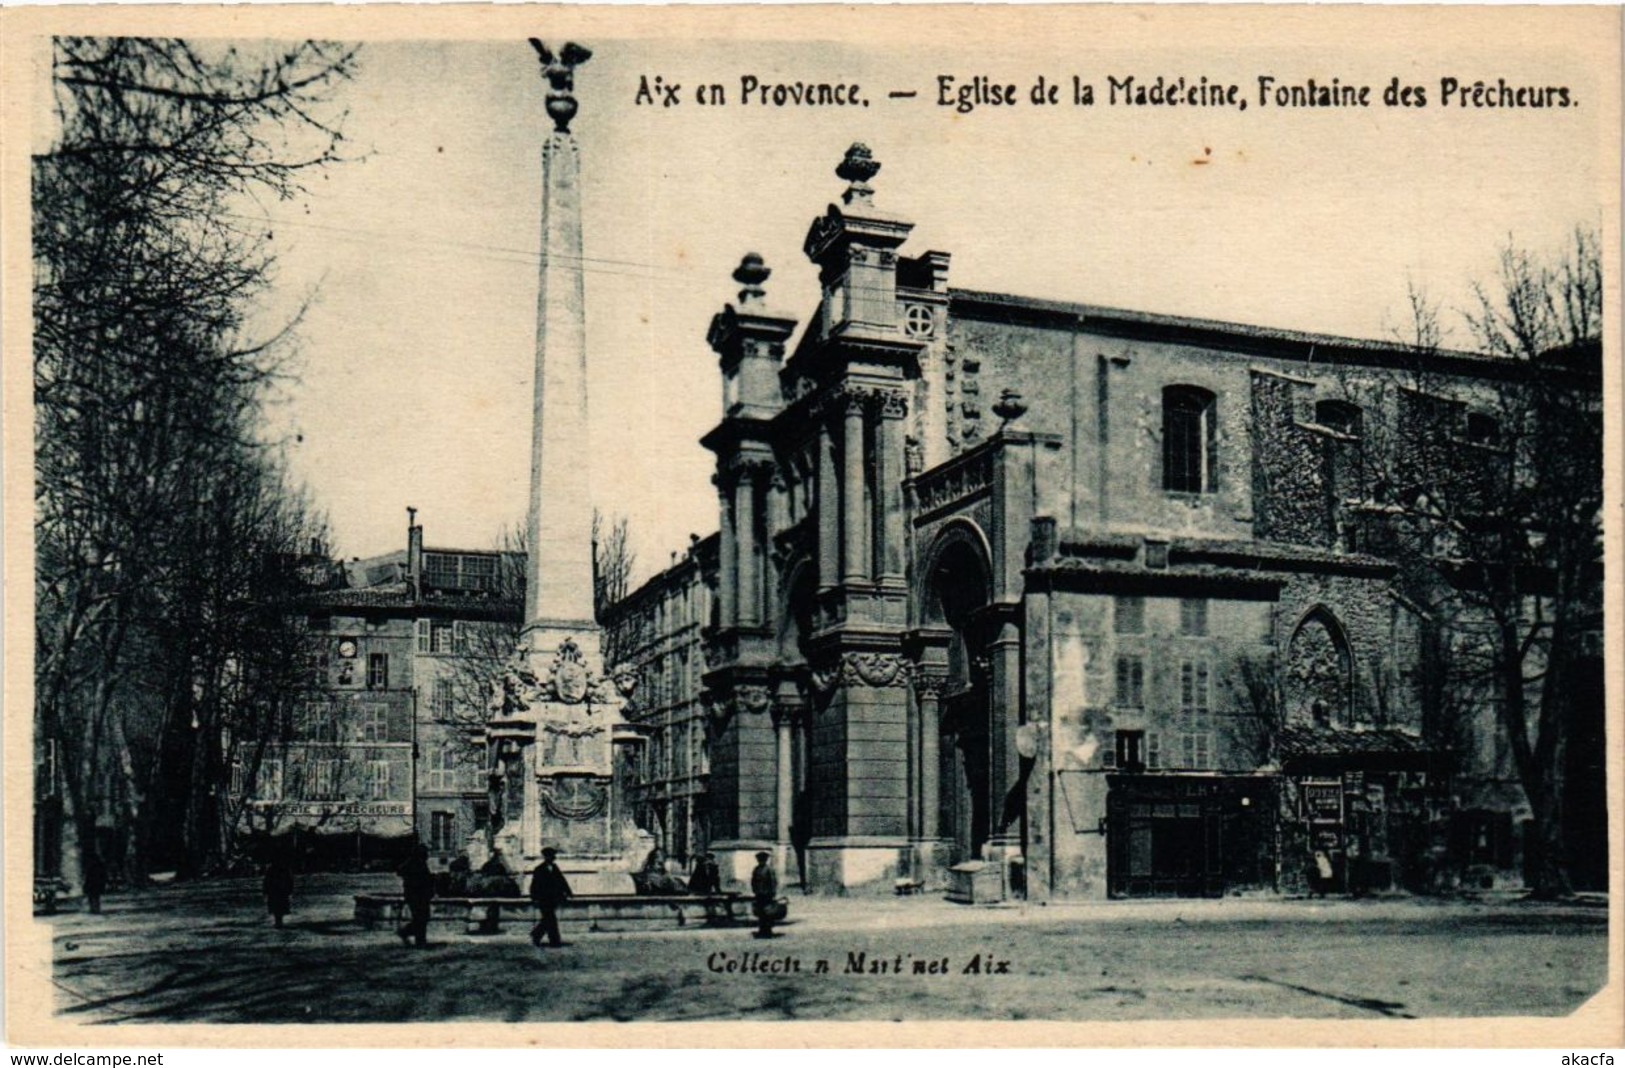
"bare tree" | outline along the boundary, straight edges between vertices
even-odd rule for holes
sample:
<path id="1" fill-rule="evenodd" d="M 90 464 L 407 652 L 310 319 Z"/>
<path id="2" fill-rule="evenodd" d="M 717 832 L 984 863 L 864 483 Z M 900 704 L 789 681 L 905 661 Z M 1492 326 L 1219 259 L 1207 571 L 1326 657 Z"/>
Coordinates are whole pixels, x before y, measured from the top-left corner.
<path id="1" fill-rule="evenodd" d="M 630 591 L 630 580 L 635 564 L 635 556 L 629 547 L 627 519 L 623 516 L 607 522 L 601 512 L 595 509 L 592 522 L 594 598 L 595 613 L 601 622 L 608 607 L 624 599 Z M 603 654 L 607 664 L 614 666 L 619 660 L 618 636 L 613 627 L 604 631 Z"/>
<path id="2" fill-rule="evenodd" d="M 1380 510 L 1408 592 L 1447 630 L 1437 677 L 1447 680 L 1450 694 L 1433 694 L 1430 733 L 1444 740 L 1463 738 L 1464 725 L 1439 720 L 1466 716 L 1491 703 L 1533 816 L 1532 893 L 1546 898 L 1569 892 L 1564 843 L 1564 763 L 1568 732 L 1575 713 L 1575 676 L 1585 637 L 1601 629 L 1602 448 L 1600 347 L 1602 280 L 1599 236 L 1581 229 L 1554 263 L 1510 243 L 1502 249 L 1497 278 L 1474 288 L 1474 305 L 1462 314 L 1471 347 L 1495 361 L 1477 366 L 1482 378 L 1464 395 L 1453 356 L 1440 347 L 1445 334 L 1439 309 L 1413 288 L 1410 299 L 1412 364 L 1365 391 L 1386 393 L 1377 406 L 1394 414 L 1388 422 L 1373 421 L 1371 429 L 1383 439 L 1367 448 L 1378 477 L 1372 506 Z"/>
<path id="3" fill-rule="evenodd" d="M 1230 693 L 1231 720 L 1229 726 L 1229 743 L 1232 750 L 1249 761 L 1253 767 L 1277 766 L 1279 761 L 1278 740 L 1284 725 L 1276 658 L 1268 654 L 1245 655 L 1236 661 L 1234 671 L 1226 674 L 1226 685 Z"/>
<path id="4" fill-rule="evenodd" d="M 273 234 L 248 214 L 256 198 L 297 196 L 304 176 L 338 158 L 341 115 L 330 105 L 333 91 L 353 70 L 353 52 L 314 41 L 259 50 L 136 38 L 59 38 L 53 44 L 52 81 L 59 136 L 33 164 L 36 461 L 36 724 L 39 737 L 59 751 L 65 811 L 84 849 L 109 829 L 124 853 L 110 861 L 137 879 L 155 849 L 192 871 L 219 860 L 217 804 L 225 776 L 220 739 L 235 725 L 239 737 L 272 691 L 272 661 L 292 655 L 285 642 L 269 641 L 292 560 L 322 525 L 291 492 L 261 433 L 260 407 L 291 355 L 291 328 L 251 337 L 250 321 L 271 285 Z"/>

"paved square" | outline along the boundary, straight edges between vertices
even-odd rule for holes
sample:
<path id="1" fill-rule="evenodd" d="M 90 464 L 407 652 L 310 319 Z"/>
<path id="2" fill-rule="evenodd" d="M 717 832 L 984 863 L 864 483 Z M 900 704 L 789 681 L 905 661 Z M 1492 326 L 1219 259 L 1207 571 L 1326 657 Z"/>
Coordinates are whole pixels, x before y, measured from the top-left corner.
<path id="1" fill-rule="evenodd" d="M 748 930 L 648 926 L 632 932 L 591 932 L 579 921 L 566 921 L 567 949 L 540 952 L 527 944 L 524 923 L 508 923 L 498 936 L 466 936 L 460 926 L 437 921 L 428 949 L 404 948 L 387 927 L 365 931 L 351 917 L 351 893 L 395 888 L 388 876 L 313 876 L 301 879 L 289 927 L 275 930 L 264 914 L 255 880 L 233 880 L 110 897 L 103 916 L 70 913 L 52 917 L 58 1008 L 70 1021 L 419 1022 L 462 1018 L 510 1021 L 906 1020 L 942 1018 L 1108 1020 L 1291 1016 L 1334 1018 L 1568 1014 L 1605 982 L 1607 914 L 1599 907 L 1400 900 L 1337 901 L 1251 900 L 1128 902 L 1075 907 L 971 909 L 928 899 L 792 898 L 791 921 L 771 943 L 754 940 Z"/>

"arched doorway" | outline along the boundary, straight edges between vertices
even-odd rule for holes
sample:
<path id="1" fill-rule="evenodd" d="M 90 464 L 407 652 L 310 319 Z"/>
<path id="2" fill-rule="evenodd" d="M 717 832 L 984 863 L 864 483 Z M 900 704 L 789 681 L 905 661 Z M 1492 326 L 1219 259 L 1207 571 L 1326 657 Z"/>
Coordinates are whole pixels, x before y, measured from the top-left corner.
<path id="1" fill-rule="evenodd" d="M 940 723 L 938 828 L 950 845 L 950 864 L 974 858 L 993 832 L 989 756 L 989 693 L 983 611 L 991 602 L 990 568 L 978 534 L 964 525 L 946 534 L 933 558 L 926 585 L 926 621 L 946 628 L 950 636 L 947 651 L 947 677 L 943 688 Z"/>

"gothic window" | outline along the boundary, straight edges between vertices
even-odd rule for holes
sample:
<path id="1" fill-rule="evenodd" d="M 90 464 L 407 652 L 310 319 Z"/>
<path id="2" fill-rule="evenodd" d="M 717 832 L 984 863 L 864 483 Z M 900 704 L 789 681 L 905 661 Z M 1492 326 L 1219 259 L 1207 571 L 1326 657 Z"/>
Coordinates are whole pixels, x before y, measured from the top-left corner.
<path id="1" fill-rule="evenodd" d="M 1300 625 L 1289 643 L 1284 682 L 1288 716 L 1297 721 L 1326 726 L 1343 726 L 1349 723 L 1348 684 L 1350 673 L 1350 653 L 1340 627 L 1325 609 L 1319 608 L 1309 614 Z"/>
<path id="2" fill-rule="evenodd" d="M 1216 490 L 1216 407 L 1214 394 L 1198 387 L 1177 385 L 1163 389 L 1163 484 L 1165 491 L 1186 493 L 1208 493 Z"/>

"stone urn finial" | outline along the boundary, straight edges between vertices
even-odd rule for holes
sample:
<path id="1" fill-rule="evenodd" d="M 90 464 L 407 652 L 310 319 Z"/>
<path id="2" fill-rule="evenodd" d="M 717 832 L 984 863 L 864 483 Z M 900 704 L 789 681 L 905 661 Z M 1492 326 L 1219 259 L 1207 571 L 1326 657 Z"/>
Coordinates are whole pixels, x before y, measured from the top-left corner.
<path id="1" fill-rule="evenodd" d="M 1023 402 L 1020 392 L 1012 388 L 1006 388 L 1001 393 L 1000 399 L 992 408 L 993 413 L 1001 419 L 1001 429 L 1010 425 L 1023 416 L 1028 410 L 1028 405 Z"/>
<path id="2" fill-rule="evenodd" d="M 569 123 L 578 111 L 578 103 L 573 94 L 573 74 L 576 67 L 585 63 L 592 55 L 590 50 L 573 42 L 567 43 L 557 55 L 538 38 L 530 38 L 529 42 L 538 55 L 549 87 L 545 106 L 548 114 L 553 118 L 557 132 L 568 132 Z"/>
<path id="3" fill-rule="evenodd" d="M 764 284 L 772 273 L 758 253 L 752 252 L 745 255 L 732 275 L 733 279 L 741 285 L 739 299 L 742 305 L 760 303 L 766 298 Z"/>
<path id="4" fill-rule="evenodd" d="M 836 168 L 836 175 L 851 184 L 843 195 L 843 200 L 849 204 L 856 200 L 868 203 L 872 198 L 874 190 L 868 183 L 881 169 L 881 163 L 875 159 L 869 147 L 861 142 L 854 142 L 848 149 L 842 161 Z"/>

